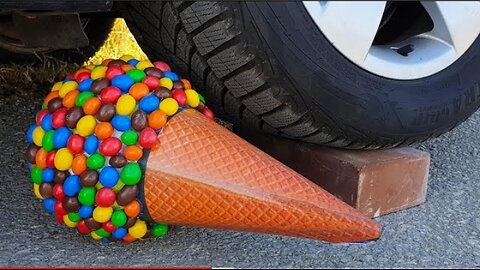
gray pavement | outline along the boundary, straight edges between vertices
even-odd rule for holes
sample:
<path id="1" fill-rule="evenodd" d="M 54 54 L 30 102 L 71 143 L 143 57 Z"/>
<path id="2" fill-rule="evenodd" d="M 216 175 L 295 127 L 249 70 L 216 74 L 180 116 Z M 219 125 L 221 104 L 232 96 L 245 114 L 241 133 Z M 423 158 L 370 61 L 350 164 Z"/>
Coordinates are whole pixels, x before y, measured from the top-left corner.
<path id="1" fill-rule="evenodd" d="M 480 149 L 480 113 L 476 114 L 458 128 L 448 134 L 419 146 L 420 149 L 429 151 L 432 156 L 427 202 L 421 206 L 376 219 L 383 225 L 383 235 L 379 241 L 362 244 L 325 244 L 317 241 L 262 235 L 180 227 L 174 228 L 166 238 L 149 240 L 127 245 L 119 243 L 106 245 L 77 234 L 72 230 L 58 224 L 44 210 L 33 194 L 30 180 L 23 157 L 25 146 L 25 132 L 32 121 L 44 93 L 25 90 L 14 95 L 0 97 L 0 152 L 3 156 L 0 161 L 0 266 L 62 265 L 67 266 L 106 265 L 158 266 L 162 265 L 232 267 L 340 267 L 471 267 L 480 266 Z"/>

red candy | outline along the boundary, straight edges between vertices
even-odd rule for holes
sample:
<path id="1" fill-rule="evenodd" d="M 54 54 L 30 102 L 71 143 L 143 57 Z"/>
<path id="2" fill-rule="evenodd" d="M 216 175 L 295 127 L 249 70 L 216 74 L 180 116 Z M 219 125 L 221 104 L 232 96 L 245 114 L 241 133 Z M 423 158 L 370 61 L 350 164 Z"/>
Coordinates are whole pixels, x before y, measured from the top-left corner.
<path id="1" fill-rule="evenodd" d="M 148 76 L 143 79 L 143 83 L 145 83 L 148 87 L 151 90 L 155 89 L 159 87 L 160 83 L 159 79 L 153 76 Z"/>
<path id="2" fill-rule="evenodd" d="M 214 120 L 214 115 L 212 111 L 207 107 L 205 107 L 202 112 L 204 115 L 212 120 Z"/>
<path id="3" fill-rule="evenodd" d="M 164 62 L 161 61 L 157 61 L 153 63 L 154 66 L 162 71 L 171 71 L 171 69 L 169 65 Z"/>
<path id="4" fill-rule="evenodd" d="M 73 72 L 68 74 L 67 73 L 66 78 L 71 79 L 75 79 L 75 72 Z"/>
<path id="5" fill-rule="evenodd" d="M 118 138 L 114 137 L 111 137 L 106 139 L 100 144 L 99 151 L 100 153 L 105 156 L 114 156 L 118 154 L 122 147 L 122 143 Z"/>
<path id="6" fill-rule="evenodd" d="M 56 152 L 56 150 L 54 150 L 49 152 L 48 153 L 46 159 L 46 166 L 52 168 L 54 168 L 54 159 Z"/>
<path id="7" fill-rule="evenodd" d="M 108 67 L 107 71 L 106 69 L 105 78 L 106 78 L 111 81 L 114 77 L 119 75 L 124 74 L 124 72 L 122 68 L 118 66 L 114 65 L 109 67 Z"/>
<path id="8" fill-rule="evenodd" d="M 39 126 L 41 126 L 41 122 L 42 120 L 45 116 L 45 115 L 49 113 L 50 112 L 46 109 L 42 110 L 37 114 L 36 119 L 36 124 Z"/>
<path id="9" fill-rule="evenodd" d="M 172 91 L 172 96 L 177 102 L 179 106 L 181 106 L 185 105 L 187 101 L 187 97 L 184 91 L 180 89 L 177 89 Z"/>
<path id="10" fill-rule="evenodd" d="M 105 223 L 102 226 L 102 227 L 106 232 L 111 233 L 116 230 L 116 227 L 111 223 L 113 222 L 109 221 Z"/>
<path id="11" fill-rule="evenodd" d="M 68 213 L 63 207 L 61 200 L 57 200 L 54 205 L 54 210 L 56 215 L 58 216 L 62 216 L 67 214 Z"/>
<path id="12" fill-rule="evenodd" d="M 57 204 L 59 201 L 61 205 L 61 202 L 65 197 L 64 189 L 62 184 L 55 184 L 52 190 L 52 194 L 57 200 Z"/>
<path id="13" fill-rule="evenodd" d="M 75 80 L 76 78 L 77 83 L 79 83 L 86 79 L 89 79 L 90 77 L 90 73 L 88 72 L 82 72 L 78 74 L 77 73 Z"/>
<path id="14" fill-rule="evenodd" d="M 58 109 L 52 114 L 52 126 L 56 129 L 57 129 L 65 125 L 65 117 L 68 110 L 68 109 L 63 107 Z"/>
<path id="15" fill-rule="evenodd" d="M 121 90 L 119 88 L 112 86 L 108 86 L 101 91 L 100 96 L 102 102 L 105 103 L 116 103 L 122 94 Z"/>
<path id="16" fill-rule="evenodd" d="M 77 134 L 75 134 L 71 136 L 70 137 L 67 142 L 67 147 L 73 155 L 74 154 L 78 154 L 83 152 L 85 138 Z"/>
<path id="17" fill-rule="evenodd" d="M 109 207 L 113 205 L 115 201 L 116 197 L 116 194 L 114 190 L 110 188 L 106 188 L 104 187 L 97 191 L 95 198 L 95 203 L 96 201 L 97 206 L 104 207 Z"/>
<path id="18" fill-rule="evenodd" d="M 154 129 L 147 127 L 140 132 L 139 137 L 139 144 L 144 148 L 149 149 L 155 146 L 158 142 L 157 135 Z"/>
<path id="19" fill-rule="evenodd" d="M 56 214 L 55 217 L 56 221 L 61 224 L 65 224 L 64 223 L 63 215 L 60 215 Z"/>
<path id="20" fill-rule="evenodd" d="M 82 220 L 77 223 L 77 228 L 80 234 L 87 234 L 91 233 L 91 231 L 86 224 L 84 220 Z"/>

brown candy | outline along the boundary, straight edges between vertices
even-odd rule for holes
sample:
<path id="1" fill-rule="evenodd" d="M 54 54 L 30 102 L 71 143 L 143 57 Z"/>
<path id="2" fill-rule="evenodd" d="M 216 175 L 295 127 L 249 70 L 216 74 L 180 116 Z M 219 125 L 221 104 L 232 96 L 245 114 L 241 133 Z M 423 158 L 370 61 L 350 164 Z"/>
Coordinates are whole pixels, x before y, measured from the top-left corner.
<path id="1" fill-rule="evenodd" d="M 153 89 L 153 94 L 158 97 L 158 98 L 162 100 L 166 98 L 172 97 L 171 91 L 168 89 L 164 87 L 159 87 L 154 90 Z"/>
<path id="2" fill-rule="evenodd" d="M 136 223 L 137 219 L 138 218 L 134 217 L 132 218 L 128 218 L 126 224 L 123 226 L 126 230 L 127 229 L 131 227 Z"/>
<path id="3" fill-rule="evenodd" d="M 120 168 L 125 166 L 127 162 L 127 159 L 122 155 L 117 155 L 115 156 L 110 158 L 109 163 L 112 167 L 116 168 Z"/>
<path id="4" fill-rule="evenodd" d="M 131 117 L 131 127 L 137 131 L 141 131 L 146 127 L 148 122 L 146 113 L 145 112 L 141 110 L 138 110 L 134 112 Z"/>
<path id="5" fill-rule="evenodd" d="M 73 107 L 68 110 L 66 114 L 66 126 L 72 129 L 76 128 L 77 123 L 80 119 L 82 117 L 85 115 L 83 111 L 82 107 Z"/>
<path id="6" fill-rule="evenodd" d="M 67 171 L 63 171 L 55 170 L 54 179 L 54 183 L 61 184 L 63 184 L 65 180 L 71 174 Z"/>
<path id="7" fill-rule="evenodd" d="M 44 198 L 53 198 L 52 189 L 53 191 L 53 186 L 51 184 L 47 183 L 42 183 L 39 188 L 40 195 Z"/>
<path id="8" fill-rule="evenodd" d="M 37 151 L 41 148 L 34 144 L 30 144 L 27 148 L 25 155 L 26 160 L 32 164 L 35 164 L 36 162 L 36 157 Z"/>
<path id="9" fill-rule="evenodd" d="M 98 177 L 98 172 L 95 170 L 87 170 L 80 174 L 80 182 L 82 186 L 90 186 L 92 187 L 96 185 L 98 181 L 99 175 Z"/>
<path id="10" fill-rule="evenodd" d="M 151 238 L 152 237 L 152 233 L 150 229 L 147 229 L 147 230 L 146 234 L 141 238 L 144 239 Z"/>
<path id="11" fill-rule="evenodd" d="M 81 206 L 77 198 L 75 197 L 66 197 L 62 203 L 64 209 L 68 212 L 77 212 L 80 208 Z"/>
<path id="12" fill-rule="evenodd" d="M 163 72 L 159 69 L 154 67 L 150 67 L 145 69 L 144 68 L 144 72 L 149 76 L 153 76 L 158 78 L 162 78 L 163 76 Z"/>
<path id="13" fill-rule="evenodd" d="M 205 108 L 206 107 L 204 103 L 203 102 L 199 102 L 198 106 L 195 108 L 199 111 L 202 112 Z"/>
<path id="14" fill-rule="evenodd" d="M 173 89 L 180 89 L 185 90 L 185 87 L 182 81 L 174 81 L 173 84 Z"/>
<path id="15" fill-rule="evenodd" d="M 104 122 L 108 122 L 114 117 L 115 113 L 115 105 L 113 104 L 103 104 L 97 112 L 96 114 L 96 118 L 100 121 Z"/>
<path id="16" fill-rule="evenodd" d="M 85 224 L 89 229 L 93 231 L 101 228 L 102 226 L 102 224 L 96 221 L 92 218 L 89 218 L 85 219 Z"/>
<path id="17" fill-rule="evenodd" d="M 51 113 L 55 112 L 55 111 L 63 106 L 62 102 L 62 98 L 58 97 L 51 99 L 48 103 L 47 107 L 48 109 Z"/>
<path id="18" fill-rule="evenodd" d="M 135 199 L 138 193 L 138 189 L 137 185 L 132 185 L 134 186 L 124 186 L 118 193 L 116 197 L 116 200 L 119 206 L 125 206 L 129 203 Z"/>
<path id="19" fill-rule="evenodd" d="M 116 60 L 113 60 L 108 63 L 108 67 L 115 66 L 119 66 L 119 67 L 128 63 L 123 60 L 119 59 Z"/>
<path id="20" fill-rule="evenodd" d="M 101 78 L 94 80 L 94 81 L 91 86 L 91 91 L 96 94 L 100 94 L 101 90 L 102 90 L 110 85 L 109 80 L 105 78 Z"/>

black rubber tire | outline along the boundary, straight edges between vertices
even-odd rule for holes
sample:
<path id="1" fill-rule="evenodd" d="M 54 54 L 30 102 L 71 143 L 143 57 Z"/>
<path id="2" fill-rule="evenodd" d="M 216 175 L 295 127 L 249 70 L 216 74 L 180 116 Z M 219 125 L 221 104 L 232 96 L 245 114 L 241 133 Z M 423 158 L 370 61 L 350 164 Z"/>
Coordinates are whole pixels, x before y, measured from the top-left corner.
<path id="1" fill-rule="evenodd" d="M 480 68 L 480 39 L 476 40 L 466 53 L 452 65 L 437 74 L 421 79 L 406 81 L 386 79 L 367 72 L 348 61 L 326 40 L 306 12 L 301 2 L 142 2 L 119 2 L 119 9 L 143 50 L 153 59 L 165 59 L 184 76 L 191 79 L 195 88 L 206 94 L 207 102 L 217 114 L 241 128 L 255 129 L 304 141 L 338 147 L 357 149 L 373 149 L 409 145 L 436 137 L 453 128 L 468 118 L 480 106 L 480 88 L 478 72 Z"/>
<path id="2" fill-rule="evenodd" d="M 15 63 L 32 62 L 40 60 L 43 56 L 50 57 L 67 62 L 81 64 L 95 54 L 97 51 L 103 44 L 108 36 L 113 25 L 114 18 L 107 17 L 95 16 L 90 19 L 84 30 L 89 40 L 89 45 L 81 48 L 49 51 L 45 53 L 37 53 L 34 48 L 31 49 L 31 53 L 22 53 L 9 51 L 0 47 L 0 63 Z"/>

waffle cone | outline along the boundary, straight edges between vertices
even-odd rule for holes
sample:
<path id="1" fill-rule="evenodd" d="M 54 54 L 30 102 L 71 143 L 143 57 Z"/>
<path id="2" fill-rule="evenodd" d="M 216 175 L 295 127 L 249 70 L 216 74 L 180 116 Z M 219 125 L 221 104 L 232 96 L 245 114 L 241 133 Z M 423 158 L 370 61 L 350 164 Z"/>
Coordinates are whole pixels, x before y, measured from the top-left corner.
<path id="1" fill-rule="evenodd" d="M 167 124 L 159 135 L 160 147 L 152 150 L 145 165 L 144 186 L 143 194 L 147 212 L 153 221 L 171 224 L 284 235 L 311 238 L 331 242 L 356 242 L 377 239 L 380 235 L 380 226 L 374 221 L 364 216 L 351 207 L 297 173 L 195 110 L 187 109 L 174 116 Z"/>

